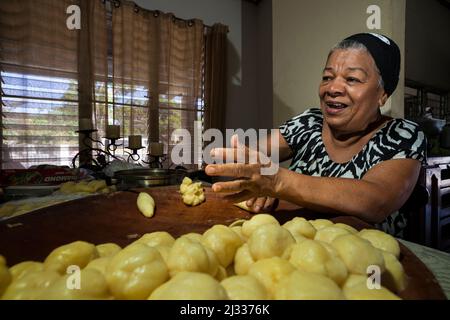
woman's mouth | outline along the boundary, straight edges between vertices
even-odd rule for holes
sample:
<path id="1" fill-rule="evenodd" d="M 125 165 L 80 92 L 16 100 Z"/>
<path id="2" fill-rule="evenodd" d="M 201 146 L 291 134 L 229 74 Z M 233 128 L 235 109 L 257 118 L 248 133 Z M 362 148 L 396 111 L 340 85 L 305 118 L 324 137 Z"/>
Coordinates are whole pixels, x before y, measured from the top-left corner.
<path id="1" fill-rule="evenodd" d="M 330 101 L 325 103 L 326 105 L 326 112 L 329 114 L 333 114 L 331 115 L 337 114 L 343 111 L 348 105 L 338 102 L 332 102 Z"/>

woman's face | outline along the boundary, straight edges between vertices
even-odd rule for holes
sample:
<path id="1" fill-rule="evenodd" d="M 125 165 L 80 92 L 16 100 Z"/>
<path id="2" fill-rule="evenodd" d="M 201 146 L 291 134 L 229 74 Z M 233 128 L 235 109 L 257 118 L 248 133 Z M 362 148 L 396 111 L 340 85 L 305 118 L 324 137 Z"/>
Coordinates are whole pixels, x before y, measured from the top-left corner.
<path id="1" fill-rule="evenodd" d="M 369 53 L 363 50 L 353 49 L 337 49 L 329 57 L 323 72 L 323 77 L 319 87 L 319 92 L 321 109 L 325 120 L 329 127 L 337 133 L 348 134 L 352 134 L 365 130 L 369 124 L 378 119 L 378 110 L 386 101 L 387 95 L 379 84 L 379 73 L 377 72 L 375 62 Z"/>

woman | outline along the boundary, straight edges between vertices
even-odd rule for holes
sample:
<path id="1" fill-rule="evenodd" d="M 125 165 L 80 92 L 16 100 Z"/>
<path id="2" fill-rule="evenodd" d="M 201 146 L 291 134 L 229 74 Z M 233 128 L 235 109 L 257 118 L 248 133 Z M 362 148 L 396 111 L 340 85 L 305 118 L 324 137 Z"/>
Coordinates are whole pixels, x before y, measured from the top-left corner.
<path id="1" fill-rule="evenodd" d="M 206 173 L 210 175 L 236 177 L 241 179 L 228 182 L 220 182 L 213 185 L 213 190 L 219 192 L 249 191 L 259 199 L 247 201 L 256 210 L 272 205 L 273 200 L 264 197 L 280 198 L 314 210 L 352 215 L 374 224 L 391 234 L 400 235 L 407 222 L 397 211 L 409 197 L 417 181 L 421 165 L 425 158 L 426 141 L 424 135 L 415 123 L 402 119 L 393 119 L 381 114 L 380 109 L 397 86 L 400 66 L 400 52 L 397 45 L 390 39 L 381 35 L 364 33 L 351 36 L 342 41 L 330 51 L 319 87 L 320 109 L 310 109 L 284 123 L 277 132 L 279 143 L 281 160 L 293 158 L 289 169 L 280 168 L 275 175 L 264 176 L 259 173 L 261 165 L 232 163 L 206 166 Z M 215 149 L 212 154 L 218 157 L 223 156 L 225 149 Z"/>

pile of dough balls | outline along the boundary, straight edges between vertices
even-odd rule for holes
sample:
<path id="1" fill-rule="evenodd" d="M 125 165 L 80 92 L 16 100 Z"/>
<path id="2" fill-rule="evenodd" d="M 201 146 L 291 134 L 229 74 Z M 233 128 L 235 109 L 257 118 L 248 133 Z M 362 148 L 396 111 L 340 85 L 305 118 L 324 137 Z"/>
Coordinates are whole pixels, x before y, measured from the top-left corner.
<path id="1" fill-rule="evenodd" d="M 363 230 L 359 232 L 350 226 L 322 219 L 312 220 L 297 217 L 281 225 L 273 216 L 266 214 L 256 214 L 249 220 L 240 220 L 228 226 L 214 225 L 203 233 L 188 233 L 176 238 L 164 231 L 147 233 L 123 249 L 113 242 L 96 245 L 82 241 L 73 242 L 54 249 L 43 262 L 25 261 L 8 268 L 5 259 L 0 255 L 0 296 L 4 299 L 115 299 L 198 300 L 331 299 L 400 299 L 396 294 L 406 288 L 405 272 L 399 260 L 400 248 L 396 239 L 380 231 L 374 230 Z M 381 286 L 377 289 L 369 289 L 367 271 L 368 266 L 377 266 L 381 273 Z M 79 273 L 67 273 L 76 265 Z M 76 285 L 78 280 L 79 289 L 75 290 L 67 284 Z"/>
<path id="2" fill-rule="evenodd" d="M 108 187 L 105 180 L 93 180 L 89 181 L 85 180 L 77 182 L 72 181 L 61 184 L 58 192 L 62 194 L 86 193 L 88 194 L 97 193 L 108 193 L 116 191 L 114 186 Z"/>
<path id="3" fill-rule="evenodd" d="M 191 206 L 195 206 L 201 204 L 204 200 L 205 202 L 205 197 L 203 189 L 201 182 L 196 182 L 194 183 L 189 177 L 185 177 L 182 182 L 180 186 L 180 192 L 182 196 L 183 202 L 187 205 Z"/>

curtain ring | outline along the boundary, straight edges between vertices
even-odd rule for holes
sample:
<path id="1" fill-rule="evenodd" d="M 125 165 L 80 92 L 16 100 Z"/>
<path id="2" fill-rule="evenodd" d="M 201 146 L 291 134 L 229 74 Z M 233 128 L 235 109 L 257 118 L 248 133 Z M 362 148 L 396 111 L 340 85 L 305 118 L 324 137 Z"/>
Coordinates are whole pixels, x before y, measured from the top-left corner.
<path id="1" fill-rule="evenodd" d="M 172 16 L 172 22 L 176 23 L 174 22 L 176 22 L 176 17 L 174 16 Z"/>
<path id="2" fill-rule="evenodd" d="M 193 20 L 189 20 L 188 22 L 188 26 L 191 27 L 194 25 L 194 21 Z"/>
<path id="3" fill-rule="evenodd" d="M 139 8 L 137 4 L 135 4 L 134 7 L 134 12 L 137 13 L 139 12 Z"/>
<path id="4" fill-rule="evenodd" d="M 153 12 L 153 16 L 156 17 L 160 16 L 159 15 L 159 10 L 158 12 L 157 10 Z"/>
<path id="5" fill-rule="evenodd" d="M 120 0 L 114 0 L 114 6 L 115 8 L 119 8 L 120 6 Z"/>

